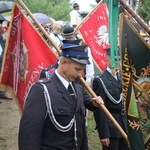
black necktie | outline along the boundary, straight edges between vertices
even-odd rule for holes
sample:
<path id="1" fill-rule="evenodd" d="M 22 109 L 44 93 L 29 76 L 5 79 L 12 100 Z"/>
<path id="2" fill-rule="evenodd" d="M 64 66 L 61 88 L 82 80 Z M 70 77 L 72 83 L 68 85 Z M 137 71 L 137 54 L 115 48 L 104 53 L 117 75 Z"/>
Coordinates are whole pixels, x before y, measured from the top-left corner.
<path id="1" fill-rule="evenodd" d="M 68 90 L 68 91 L 72 99 L 72 102 L 75 107 L 76 105 L 76 97 L 71 85 L 69 83 Z"/>
<path id="2" fill-rule="evenodd" d="M 121 77 L 119 72 L 116 73 L 116 74 L 118 82 L 121 82 Z"/>

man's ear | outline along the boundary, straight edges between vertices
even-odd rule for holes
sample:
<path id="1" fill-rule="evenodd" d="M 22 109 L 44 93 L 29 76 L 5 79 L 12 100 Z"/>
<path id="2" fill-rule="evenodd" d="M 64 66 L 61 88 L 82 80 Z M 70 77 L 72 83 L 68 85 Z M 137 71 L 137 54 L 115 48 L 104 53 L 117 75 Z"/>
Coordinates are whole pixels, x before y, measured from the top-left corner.
<path id="1" fill-rule="evenodd" d="M 68 62 L 67 58 L 63 58 L 61 61 L 62 66 L 63 65 L 67 63 Z"/>

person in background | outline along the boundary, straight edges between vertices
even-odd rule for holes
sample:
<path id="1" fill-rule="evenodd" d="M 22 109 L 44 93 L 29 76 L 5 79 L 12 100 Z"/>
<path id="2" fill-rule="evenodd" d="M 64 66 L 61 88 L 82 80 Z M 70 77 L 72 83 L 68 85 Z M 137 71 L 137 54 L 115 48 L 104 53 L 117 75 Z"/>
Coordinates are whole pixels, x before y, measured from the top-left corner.
<path id="1" fill-rule="evenodd" d="M 52 31 L 52 27 L 53 29 L 52 24 L 53 23 L 44 23 L 46 24 L 41 24 L 42 26 L 49 35 Z"/>
<path id="2" fill-rule="evenodd" d="M 61 30 L 62 26 L 56 22 L 54 23 L 53 24 L 53 28 L 51 34 L 50 32 L 50 36 L 56 45 L 60 48 L 61 47 L 63 38 L 62 37 L 60 33 L 61 33 Z M 54 50 L 54 51 L 57 55 L 57 50 L 54 48 L 51 49 Z"/>
<path id="3" fill-rule="evenodd" d="M 52 19 L 51 21 L 50 17 L 43 13 L 34 13 L 33 15 L 35 18 L 47 32 L 49 35 L 52 31 L 52 28 L 53 24 Z M 35 23 L 32 21 L 32 20 L 31 18 L 31 22 Z"/>
<path id="4" fill-rule="evenodd" d="M 4 28 L 4 33 L 2 34 L 4 42 L 5 44 L 7 39 L 8 34 L 8 30 L 10 21 L 5 20 L 5 21 L 2 22 L 3 30 Z"/>
<path id="5" fill-rule="evenodd" d="M 82 46 L 77 45 L 72 47 L 62 48 L 62 52 L 59 61 L 59 66 L 55 71 L 50 78 L 45 78 L 33 84 L 27 96 L 20 123 L 18 141 L 19 139 L 19 150 L 67 150 L 88 150 L 88 142 L 86 133 L 85 120 L 84 118 L 85 114 L 85 107 L 92 111 L 96 110 L 99 105 L 103 103 L 101 97 L 91 98 L 87 93 L 84 87 L 79 84 L 80 83 L 75 82 L 78 77 L 82 76 L 82 73 L 86 65 L 90 63 L 88 57 L 86 49 L 86 45 Z"/>
<path id="6" fill-rule="evenodd" d="M 63 38 L 62 39 L 61 32 L 62 26 L 59 24 L 55 22 L 53 25 L 52 31 L 51 35 L 50 35 L 52 39 L 53 39 L 57 46 L 61 46 Z"/>
<path id="7" fill-rule="evenodd" d="M 108 50 L 106 50 L 107 56 L 106 54 L 107 67 L 104 71 L 102 75 L 94 78 L 93 83 L 93 91 L 94 91 L 96 95 L 100 95 L 104 101 L 105 106 L 125 132 L 127 132 L 126 123 L 126 117 L 124 113 L 123 112 L 122 93 L 122 84 L 120 79 L 118 75 L 118 68 L 115 75 L 113 75 L 111 67 L 110 52 L 109 48 Z M 94 111 L 94 116 L 96 123 L 96 128 L 99 134 L 100 141 L 103 147 L 103 150 L 129 150 L 128 144 L 127 143 L 113 123 L 110 121 L 104 112 L 101 108 L 97 108 L 95 112 Z"/>
<path id="8" fill-rule="evenodd" d="M 74 3 L 73 5 L 73 9 L 70 13 L 70 22 L 72 27 L 75 28 L 81 21 L 81 17 L 79 11 L 78 13 L 79 7 L 78 3 Z"/>
<path id="9" fill-rule="evenodd" d="M 3 36 L 4 33 L 5 35 L 5 31 L 6 33 L 4 26 L 3 28 L 2 24 L 0 24 L 0 73 L 1 71 L 3 57 L 5 46 L 5 42 Z M 14 98 L 12 97 L 11 96 L 11 95 L 5 91 L 0 91 L 0 98 L 3 99 L 11 100 Z"/>

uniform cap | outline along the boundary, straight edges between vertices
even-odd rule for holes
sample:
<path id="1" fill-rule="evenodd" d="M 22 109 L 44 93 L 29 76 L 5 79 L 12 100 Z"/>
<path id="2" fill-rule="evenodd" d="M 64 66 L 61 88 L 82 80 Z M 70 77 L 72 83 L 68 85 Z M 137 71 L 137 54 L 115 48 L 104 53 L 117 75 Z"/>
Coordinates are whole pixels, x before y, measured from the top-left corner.
<path id="1" fill-rule="evenodd" d="M 82 64 L 87 65 L 85 64 L 90 64 L 89 58 L 88 56 L 88 52 L 87 45 L 73 45 L 71 46 L 62 48 L 61 56 L 63 56 L 69 58 L 74 61 L 79 63 Z"/>
<path id="2" fill-rule="evenodd" d="M 76 32 L 73 27 L 67 26 L 69 27 L 64 28 L 61 34 L 64 38 L 70 37 L 76 33 Z"/>
<path id="3" fill-rule="evenodd" d="M 74 7 L 79 7 L 79 4 L 78 3 L 74 3 L 73 6 Z"/>

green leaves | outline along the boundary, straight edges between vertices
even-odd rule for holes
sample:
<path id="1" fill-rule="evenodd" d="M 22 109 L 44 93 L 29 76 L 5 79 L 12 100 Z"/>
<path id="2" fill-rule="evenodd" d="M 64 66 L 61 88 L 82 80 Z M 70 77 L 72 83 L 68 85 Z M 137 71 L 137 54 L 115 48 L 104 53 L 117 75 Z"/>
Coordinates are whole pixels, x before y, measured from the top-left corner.
<path id="1" fill-rule="evenodd" d="M 148 0 L 141 0 L 141 4 L 139 6 L 137 10 L 138 13 L 147 23 L 150 19 L 150 1 Z"/>
<path id="2" fill-rule="evenodd" d="M 70 19 L 69 15 L 70 11 L 70 4 L 65 0 L 50 0 L 52 1 L 46 0 L 24 0 L 24 2 L 25 4 L 32 13 L 43 13 L 56 20 L 60 20 L 69 21 Z"/>

